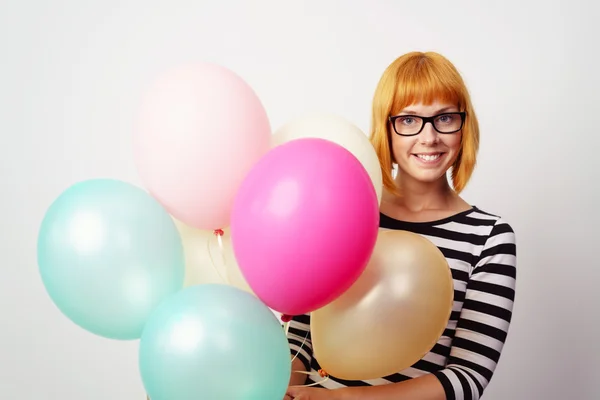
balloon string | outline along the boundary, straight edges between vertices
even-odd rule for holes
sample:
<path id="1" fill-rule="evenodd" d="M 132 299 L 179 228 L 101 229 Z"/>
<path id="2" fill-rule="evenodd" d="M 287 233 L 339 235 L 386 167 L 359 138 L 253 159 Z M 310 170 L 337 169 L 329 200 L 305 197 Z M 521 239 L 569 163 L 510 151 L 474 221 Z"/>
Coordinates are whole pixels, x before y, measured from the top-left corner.
<path id="1" fill-rule="evenodd" d="M 217 273 L 223 282 L 227 284 L 231 284 L 227 273 L 227 269 L 224 267 L 225 273 L 225 277 L 217 266 L 213 257 L 210 244 L 211 244 L 210 238 L 207 242 L 207 249 L 211 264 L 213 268 Z M 217 229 L 212 233 L 217 237 L 217 241 L 219 249 L 220 256 L 223 266 L 226 266 L 226 261 L 223 248 L 222 236 L 224 235 L 224 231 L 221 229 Z"/>
<path id="2" fill-rule="evenodd" d="M 309 387 L 313 386 L 320 385 L 325 382 L 329 379 L 329 374 L 325 371 L 322 369 L 320 369 L 317 374 L 324 379 L 317 381 L 316 381 L 310 384 L 300 385 L 295 385 L 292 387 Z M 293 371 L 294 373 L 298 373 L 307 375 L 309 376 L 314 375 L 316 374 L 311 371 L 312 372 L 302 371 Z"/>
<path id="3" fill-rule="evenodd" d="M 214 234 L 217 238 L 218 243 L 220 252 L 221 252 L 223 263 L 225 263 L 225 259 L 224 255 L 223 248 L 222 236 L 224 235 L 224 231 L 220 229 L 218 229 L 214 231 Z"/>
<path id="4" fill-rule="evenodd" d="M 290 322 L 288 321 L 289 322 L 285 322 L 283 326 L 284 326 L 284 331 L 286 336 L 288 335 L 290 326 Z"/>
<path id="5" fill-rule="evenodd" d="M 317 373 L 323 378 L 321 381 L 315 382 L 311 384 L 302 385 L 298 385 L 295 387 L 309 387 L 318 385 L 323 383 L 329 379 L 329 374 L 325 370 L 321 369 Z M 282 320 L 286 322 L 284 322 L 284 326 L 286 337 L 288 334 L 290 325 L 292 317 L 287 315 L 282 315 Z M 295 354 L 291 360 L 291 364 L 296 359 L 307 341 L 310 330 L 306 334 L 298 350 Z M 309 375 L 309 376 L 314 374 L 312 372 L 302 371 L 292 371 L 298 373 Z"/>
<path id="6" fill-rule="evenodd" d="M 329 374 L 322 369 L 318 371 L 318 375 L 323 378 L 321 381 L 315 382 L 311 384 L 299 385 L 295 385 L 295 387 L 309 387 L 319 385 L 327 381 L 329 378 Z M 305 334 L 306 335 L 299 349 L 294 356 L 291 361 L 292 363 L 296 359 L 302 348 L 306 342 L 310 331 Z M 298 373 L 308 375 L 315 375 L 314 373 L 305 371 L 293 371 L 294 373 Z M 284 325 L 286 336 L 288 332 L 290 323 L 288 320 Z M 148 395 L 145 400 L 151 400 Z"/>
<path id="7" fill-rule="evenodd" d="M 324 379 L 317 382 L 314 382 L 310 384 L 300 385 L 295 385 L 291 387 L 310 387 L 314 386 L 319 385 L 325 382 L 329 379 L 329 376 L 323 369 L 319 370 L 317 374 Z M 299 373 L 307 375 L 315 375 L 314 373 L 305 371 L 292 371 L 295 373 Z M 146 400 L 150 400 L 150 398 L 147 394 L 146 399 Z"/>
<path id="8" fill-rule="evenodd" d="M 298 350 L 294 356 L 291 361 L 292 362 L 297 358 L 299 354 L 307 340 L 308 336 L 310 332 L 311 331 L 308 331 L 305 336 L 305 337 Z"/>

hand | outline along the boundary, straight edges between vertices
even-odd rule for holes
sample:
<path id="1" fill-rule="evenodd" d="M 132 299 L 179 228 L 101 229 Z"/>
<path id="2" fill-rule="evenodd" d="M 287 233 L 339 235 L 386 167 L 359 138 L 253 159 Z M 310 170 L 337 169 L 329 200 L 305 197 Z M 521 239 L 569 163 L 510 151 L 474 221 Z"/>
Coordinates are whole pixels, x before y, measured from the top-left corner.
<path id="1" fill-rule="evenodd" d="M 335 394 L 335 390 L 330 390 L 321 388 L 305 387 L 289 387 L 284 400 L 336 400 Z"/>

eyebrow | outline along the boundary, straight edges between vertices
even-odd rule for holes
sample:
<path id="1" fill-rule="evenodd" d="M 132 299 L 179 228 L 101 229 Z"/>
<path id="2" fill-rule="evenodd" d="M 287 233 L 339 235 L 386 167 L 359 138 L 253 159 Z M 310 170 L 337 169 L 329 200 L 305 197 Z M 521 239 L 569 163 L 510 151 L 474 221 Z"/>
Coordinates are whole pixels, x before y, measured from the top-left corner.
<path id="1" fill-rule="evenodd" d="M 436 115 L 441 113 L 450 112 L 459 112 L 457 111 L 449 111 L 452 110 L 457 110 L 457 107 L 453 106 L 449 106 L 440 109 L 434 112 L 433 115 Z M 405 109 L 396 115 L 418 115 L 416 111 L 408 109 Z"/>

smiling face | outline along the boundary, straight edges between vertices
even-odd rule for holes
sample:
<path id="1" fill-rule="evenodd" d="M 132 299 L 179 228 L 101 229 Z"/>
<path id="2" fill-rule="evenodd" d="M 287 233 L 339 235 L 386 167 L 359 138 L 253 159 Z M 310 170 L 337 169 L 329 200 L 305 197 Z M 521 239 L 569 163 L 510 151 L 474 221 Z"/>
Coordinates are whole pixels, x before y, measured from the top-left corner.
<path id="1" fill-rule="evenodd" d="M 420 133 L 410 136 L 402 136 L 396 133 L 394 126 L 390 125 L 389 129 L 391 140 L 393 158 L 398 165 L 401 179 L 411 178 L 419 182 L 428 183 L 436 182 L 442 179 L 446 180 L 446 172 L 454 163 L 460 151 L 462 134 L 461 129 L 453 133 L 440 133 L 434 128 L 433 121 L 424 124 Z M 404 116 L 408 115 L 426 117 L 440 116 L 435 119 L 436 127 L 444 132 L 454 131 L 462 125 L 455 125 L 461 120 L 457 114 L 439 115 L 446 113 L 456 113 L 460 111 L 456 105 L 443 102 L 434 102 L 427 105 L 420 103 L 409 105 L 394 115 Z M 396 129 L 403 133 L 414 134 L 421 125 L 419 118 L 410 117 L 396 119 L 395 123 Z"/>
<path id="2" fill-rule="evenodd" d="M 449 60 L 436 52 L 412 52 L 400 56 L 387 67 L 377 85 L 373 98 L 370 140 L 374 147 L 380 162 L 384 187 L 390 195 L 401 197 L 405 184 L 438 182 L 459 195 L 468 183 L 475 168 L 480 136 L 478 120 L 470 98 L 469 92 L 459 72 Z M 399 121 L 404 124 L 401 130 L 411 136 L 399 136 L 389 120 L 401 114 L 411 114 L 422 117 L 434 117 L 442 111 L 450 111 L 461 112 L 449 117 L 440 117 L 435 124 L 439 130 L 452 133 L 440 133 L 433 129 L 430 120 L 426 120 L 420 133 L 421 124 L 418 117 Z M 394 178 L 394 163 L 399 165 L 400 173 Z M 451 183 L 446 179 L 446 172 L 452 168 Z M 455 118 L 459 120 L 458 129 L 456 129 Z M 412 128 L 416 122 L 417 129 Z"/>

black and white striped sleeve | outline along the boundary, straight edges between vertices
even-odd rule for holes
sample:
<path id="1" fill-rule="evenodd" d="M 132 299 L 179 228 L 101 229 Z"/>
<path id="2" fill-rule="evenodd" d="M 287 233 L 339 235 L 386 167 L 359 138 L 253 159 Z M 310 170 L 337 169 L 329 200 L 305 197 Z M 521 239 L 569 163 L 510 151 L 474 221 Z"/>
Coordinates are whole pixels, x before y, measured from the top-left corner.
<path id="1" fill-rule="evenodd" d="M 310 314 L 304 314 L 302 315 L 294 316 L 290 322 L 287 337 L 291 352 L 295 356 L 302 361 L 307 371 L 311 371 L 312 352 L 313 354 L 310 331 Z"/>
<path id="2" fill-rule="evenodd" d="M 492 229 L 476 265 L 473 269 L 467 288 L 465 300 L 458 323 L 449 358 L 445 369 L 434 373 L 443 385 L 448 400 L 476 400 L 480 399 L 496 368 L 507 336 L 511 320 L 515 295 L 516 277 L 516 246 L 515 233 L 509 224 L 499 219 Z"/>

